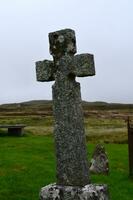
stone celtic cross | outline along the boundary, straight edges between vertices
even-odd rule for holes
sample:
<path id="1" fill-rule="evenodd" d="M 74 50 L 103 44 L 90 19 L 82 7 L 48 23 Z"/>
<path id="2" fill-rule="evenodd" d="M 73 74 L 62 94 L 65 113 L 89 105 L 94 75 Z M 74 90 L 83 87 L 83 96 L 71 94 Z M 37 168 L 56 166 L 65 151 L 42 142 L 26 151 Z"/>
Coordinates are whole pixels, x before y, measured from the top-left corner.
<path id="1" fill-rule="evenodd" d="M 52 87 L 53 101 L 53 109 L 55 121 L 54 129 L 55 143 L 56 147 L 57 169 L 57 184 L 67 186 L 83 186 L 87 185 L 90 181 L 89 174 L 89 170 L 86 151 L 85 138 L 82 107 L 81 103 L 80 84 L 74 80 L 76 77 L 80 77 L 91 76 L 95 75 L 95 72 L 93 55 L 89 54 L 74 55 L 76 52 L 76 43 L 75 32 L 70 29 L 66 29 L 50 33 L 49 36 L 50 48 L 50 52 L 53 57 L 53 61 L 46 60 L 37 62 L 36 63 L 37 80 L 42 82 L 47 81 L 56 81 Z"/>

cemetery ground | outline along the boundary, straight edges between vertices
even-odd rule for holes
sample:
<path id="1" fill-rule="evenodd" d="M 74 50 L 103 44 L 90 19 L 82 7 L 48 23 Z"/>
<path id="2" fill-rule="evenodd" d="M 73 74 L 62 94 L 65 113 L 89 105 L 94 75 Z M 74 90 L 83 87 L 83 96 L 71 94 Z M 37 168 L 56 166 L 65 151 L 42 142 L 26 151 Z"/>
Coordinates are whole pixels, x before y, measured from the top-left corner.
<path id="1" fill-rule="evenodd" d="M 55 174 L 55 161 L 53 131 L 53 122 L 51 102 L 47 101 L 40 101 L 35 102 L 31 102 L 20 104 L 13 104 L 0 106 L 0 124 L 26 124 L 25 133 L 23 137 L 9 137 L 6 130 L 0 130 L 0 200 L 26 200 L 31 199 L 33 200 L 38 199 L 38 194 L 41 187 L 47 185 L 56 181 Z M 99 142 L 104 143 L 109 157 L 110 171 L 109 176 L 97 175 L 91 175 L 91 179 L 93 183 L 103 183 L 108 184 L 111 198 L 113 200 L 121 199 L 122 200 L 132 200 L 133 194 L 133 179 L 129 178 L 128 161 L 127 131 L 127 121 L 126 123 L 127 116 L 133 116 L 133 105 L 108 104 L 100 102 L 89 104 L 84 101 L 85 126 L 87 143 L 88 153 L 88 158 L 90 159 L 95 146 Z"/>

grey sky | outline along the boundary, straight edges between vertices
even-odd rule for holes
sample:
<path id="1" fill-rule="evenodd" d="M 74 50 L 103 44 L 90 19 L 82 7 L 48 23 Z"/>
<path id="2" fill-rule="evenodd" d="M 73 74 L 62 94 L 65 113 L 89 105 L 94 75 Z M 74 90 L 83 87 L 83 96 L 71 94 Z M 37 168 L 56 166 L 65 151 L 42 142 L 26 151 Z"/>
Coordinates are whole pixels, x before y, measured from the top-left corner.
<path id="1" fill-rule="evenodd" d="M 51 85 L 54 83 L 40 83 L 36 82 L 35 65 L 36 61 L 47 59 L 52 59 L 49 53 L 48 34 L 49 32 L 70 27 L 76 31 L 78 53 L 93 53 L 95 57 L 96 73 L 96 77 L 91 77 L 76 79 L 81 82 L 82 92 L 82 99 L 89 101 L 101 101 L 114 102 L 133 103 L 133 94 L 132 90 L 133 82 L 133 69 L 132 65 L 133 61 L 133 0 L 59 0 L 1 0 L 0 3 L 0 95 L 0 103 L 14 102 L 18 102 L 36 99 L 51 99 Z"/>

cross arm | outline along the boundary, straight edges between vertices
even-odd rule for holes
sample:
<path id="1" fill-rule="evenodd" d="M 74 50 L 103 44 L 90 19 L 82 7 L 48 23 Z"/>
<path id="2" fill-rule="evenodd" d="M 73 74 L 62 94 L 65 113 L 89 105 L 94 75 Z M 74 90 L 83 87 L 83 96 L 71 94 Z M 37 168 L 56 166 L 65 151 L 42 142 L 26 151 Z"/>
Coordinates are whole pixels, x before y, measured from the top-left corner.
<path id="1" fill-rule="evenodd" d="M 73 69 L 74 74 L 78 77 L 93 76 L 95 75 L 95 71 L 94 58 L 92 54 L 82 54 L 74 56 L 74 71 Z"/>
<path id="2" fill-rule="evenodd" d="M 37 81 L 43 82 L 48 81 L 52 81 L 56 80 L 54 78 L 54 65 L 53 61 L 45 60 L 44 61 L 40 61 L 36 62 L 36 71 Z"/>

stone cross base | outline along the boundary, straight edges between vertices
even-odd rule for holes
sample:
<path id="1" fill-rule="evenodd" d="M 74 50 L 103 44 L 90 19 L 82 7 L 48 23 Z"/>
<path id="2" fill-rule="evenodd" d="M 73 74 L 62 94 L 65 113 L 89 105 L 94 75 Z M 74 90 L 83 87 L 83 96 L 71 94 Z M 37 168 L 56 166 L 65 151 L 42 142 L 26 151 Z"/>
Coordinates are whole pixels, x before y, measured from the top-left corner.
<path id="1" fill-rule="evenodd" d="M 83 187 L 69 186 L 63 186 L 54 184 L 50 184 L 42 188 L 40 192 L 40 200 L 109 200 L 108 194 L 108 190 L 107 185 L 103 185 L 89 184 Z"/>

